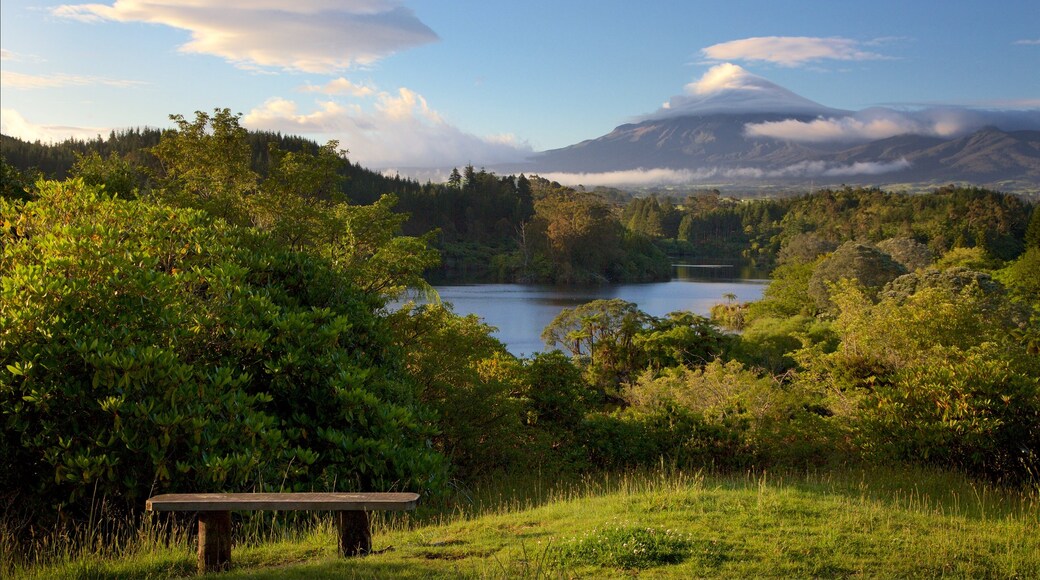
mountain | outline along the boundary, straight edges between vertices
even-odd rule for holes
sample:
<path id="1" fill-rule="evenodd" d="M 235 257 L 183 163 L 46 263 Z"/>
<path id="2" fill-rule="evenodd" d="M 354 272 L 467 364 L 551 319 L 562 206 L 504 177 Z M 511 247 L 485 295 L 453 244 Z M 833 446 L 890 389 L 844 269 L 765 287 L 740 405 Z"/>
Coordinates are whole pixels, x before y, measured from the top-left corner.
<path id="1" fill-rule="evenodd" d="M 826 115 L 844 115 L 850 112 L 827 107 L 799 95 L 764 78 L 750 73 L 738 65 L 725 63 L 711 68 L 701 79 L 686 86 L 684 95 L 673 97 L 649 118 L 662 118 L 711 115 L 716 114 L 762 113 L 817 116 Z"/>
<path id="2" fill-rule="evenodd" d="M 603 174 L 663 170 L 670 181 L 752 182 L 889 183 L 969 181 L 975 183 L 1020 182 L 1028 189 L 1040 189 L 1040 111 L 1005 112 L 944 108 L 910 111 L 876 108 L 856 112 L 830 108 L 803 97 L 732 64 L 714 66 L 701 79 L 686 86 L 684 94 L 672 98 L 656 112 L 620 126 L 604 136 L 536 154 L 522 170 L 547 175 L 581 174 L 575 178 L 588 180 L 588 174 Z"/>

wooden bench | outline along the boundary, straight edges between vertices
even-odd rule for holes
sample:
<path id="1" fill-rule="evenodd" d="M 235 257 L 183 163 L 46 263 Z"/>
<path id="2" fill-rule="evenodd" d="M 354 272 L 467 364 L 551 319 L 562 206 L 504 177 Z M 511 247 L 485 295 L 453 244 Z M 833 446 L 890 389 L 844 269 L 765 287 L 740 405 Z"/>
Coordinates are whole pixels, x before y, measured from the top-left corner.
<path id="1" fill-rule="evenodd" d="M 200 494 L 169 494 L 154 496 L 146 501 L 146 511 L 198 512 L 198 568 L 200 572 L 228 570 L 231 559 L 231 511 L 296 511 L 325 510 L 335 512 L 340 554 L 346 557 L 368 554 L 371 550 L 370 512 L 380 510 L 401 511 L 414 509 L 419 496 L 415 493 L 204 493 Z"/>

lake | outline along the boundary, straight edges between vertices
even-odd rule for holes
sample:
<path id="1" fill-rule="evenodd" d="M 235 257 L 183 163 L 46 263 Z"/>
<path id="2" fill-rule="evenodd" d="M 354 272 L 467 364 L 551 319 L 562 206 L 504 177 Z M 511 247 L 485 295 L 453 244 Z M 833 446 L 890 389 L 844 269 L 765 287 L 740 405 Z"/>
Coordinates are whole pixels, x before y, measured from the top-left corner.
<path id="1" fill-rule="evenodd" d="M 504 343 L 512 354 L 519 356 L 540 352 L 545 348 L 539 335 L 563 308 L 572 308 L 593 300 L 619 298 L 636 304 L 643 311 L 654 316 L 663 316 L 673 311 L 686 310 L 707 316 L 715 303 L 725 302 L 724 295 L 732 293 L 739 302 L 759 300 L 768 280 L 733 278 L 744 273 L 730 268 L 677 265 L 675 278 L 668 282 L 570 287 L 524 284 L 483 284 L 434 286 L 443 302 L 450 303 L 457 315 L 475 314 L 499 330 L 494 335 Z"/>

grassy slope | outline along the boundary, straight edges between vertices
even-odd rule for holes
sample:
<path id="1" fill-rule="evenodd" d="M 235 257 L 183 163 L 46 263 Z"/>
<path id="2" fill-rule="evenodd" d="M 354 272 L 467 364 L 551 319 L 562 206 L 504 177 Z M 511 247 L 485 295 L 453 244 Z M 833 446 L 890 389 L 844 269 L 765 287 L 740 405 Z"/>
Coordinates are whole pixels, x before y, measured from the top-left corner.
<path id="1" fill-rule="evenodd" d="M 650 474 L 590 480 L 556 489 L 492 490 L 477 495 L 468 509 L 448 515 L 388 520 L 377 518 L 373 549 L 387 551 L 361 559 L 346 560 L 336 557 L 332 528 L 326 522 L 297 538 L 234 548 L 234 570 L 221 578 L 306 578 L 321 577 L 372 578 L 541 577 L 608 577 L 639 572 L 641 577 L 840 577 L 858 575 L 870 577 L 1040 577 L 1040 499 L 1036 494 L 1001 491 L 948 474 L 914 470 L 879 473 L 848 473 L 781 477 L 776 475 L 715 476 Z M 36 569 L 34 575 L 76 577 L 175 576 L 191 572 L 193 561 L 189 546 L 182 543 L 179 548 L 142 548 L 136 556 L 113 559 L 76 560 L 59 568 Z M 598 546 L 631 553 L 631 542 L 617 536 L 616 530 L 651 530 L 651 537 L 678 539 L 680 563 L 668 563 L 638 554 L 627 569 L 606 565 Z"/>

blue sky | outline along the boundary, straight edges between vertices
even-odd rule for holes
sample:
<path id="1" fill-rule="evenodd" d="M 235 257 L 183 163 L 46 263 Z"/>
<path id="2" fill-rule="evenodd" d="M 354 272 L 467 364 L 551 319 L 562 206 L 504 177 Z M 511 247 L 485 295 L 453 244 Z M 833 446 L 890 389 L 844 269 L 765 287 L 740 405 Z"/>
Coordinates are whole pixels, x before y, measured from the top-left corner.
<path id="1" fill-rule="evenodd" d="M 24 138 L 47 140 L 89 136 L 128 126 L 169 127 L 168 114 L 227 107 L 242 114 L 245 126 L 305 135 L 320 141 L 338 139 L 353 159 L 375 168 L 493 164 L 602 135 L 618 125 L 650 113 L 722 64 L 730 63 L 826 106 L 856 111 L 877 106 L 912 109 L 945 105 L 989 109 L 1040 109 L 1040 3 L 1035 0 L 962 0 L 955 2 L 859 1 L 780 2 L 772 0 L 718 2 L 601 0 L 401 0 L 102 0 L 94 4 L 4 0 L 0 7 L 2 132 Z"/>

